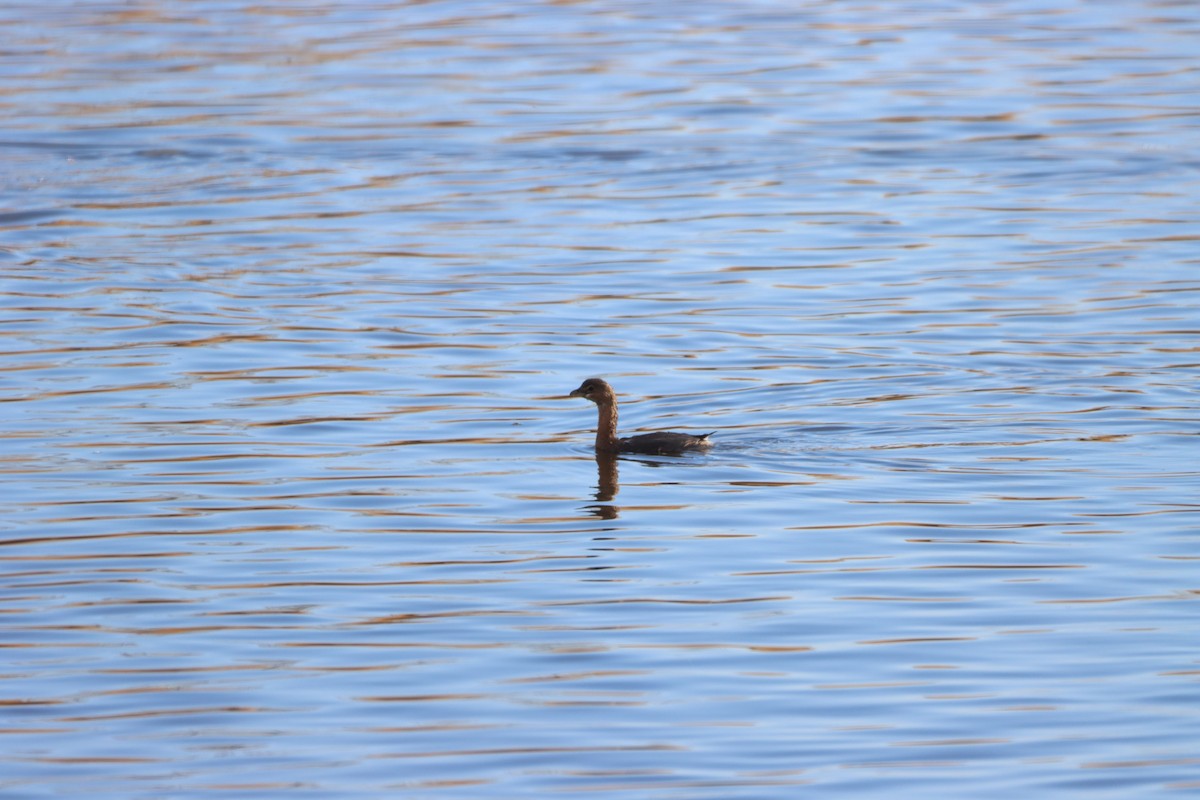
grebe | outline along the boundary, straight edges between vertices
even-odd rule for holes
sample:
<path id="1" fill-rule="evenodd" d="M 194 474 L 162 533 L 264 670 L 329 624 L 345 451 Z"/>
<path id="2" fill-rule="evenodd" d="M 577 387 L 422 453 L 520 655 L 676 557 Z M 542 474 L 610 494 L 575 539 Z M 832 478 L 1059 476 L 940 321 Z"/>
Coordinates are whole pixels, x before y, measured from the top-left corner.
<path id="1" fill-rule="evenodd" d="M 616 396 L 610 385 L 601 378 L 589 378 L 570 393 L 570 397 L 582 397 L 595 403 L 598 408 L 598 425 L 596 433 L 595 448 L 598 453 L 635 453 L 659 455 L 680 455 L 686 452 L 707 450 L 711 446 L 710 433 L 698 435 L 667 431 L 646 433 L 619 439 L 616 432 L 618 415 Z"/>

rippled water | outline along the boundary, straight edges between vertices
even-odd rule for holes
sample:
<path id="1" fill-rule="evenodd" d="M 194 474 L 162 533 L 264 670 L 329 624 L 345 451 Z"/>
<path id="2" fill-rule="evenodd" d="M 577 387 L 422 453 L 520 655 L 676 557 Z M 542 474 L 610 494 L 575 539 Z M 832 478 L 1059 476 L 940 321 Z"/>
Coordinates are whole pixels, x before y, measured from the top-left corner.
<path id="1" fill-rule="evenodd" d="M 448 798 L 557 796 L 710 798 L 873 797 L 1174 797 L 1200 790 L 1198 356 L 1200 331 L 1199 6 L 1167 2 L 807 3 L 761 2 L 163 2 L 7 3 L 0 68 L 0 268 L 2 272 L 0 598 L 0 788 L 6 797 L 374 796 Z M 718 430 L 710 455 L 596 462 L 590 448 L 595 408 L 563 396 L 587 375 L 606 375 L 623 398 L 622 429 Z"/>

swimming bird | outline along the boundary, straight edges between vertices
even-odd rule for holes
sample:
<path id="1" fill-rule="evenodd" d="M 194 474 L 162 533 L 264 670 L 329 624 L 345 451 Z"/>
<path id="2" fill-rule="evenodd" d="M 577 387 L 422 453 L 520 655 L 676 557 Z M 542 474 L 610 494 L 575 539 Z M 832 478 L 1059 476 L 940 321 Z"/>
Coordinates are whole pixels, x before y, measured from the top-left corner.
<path id="1" fill-rule="evenodd" d="M 619 438 L 616 433 L 618 416 L 616 396 L 611 386 L 601 378 L 588 378 L 576 389 L 570 393 L 570 397 L 582 397 L 595 403 L 598 408 L 598 426 L 596 431 L 595 450 L 601 454 L 632 453 L 659 455 L 681 455 L 686 452 L 701 451 L 711 448 L 710 433 L 699 435 L 667 431 L 654 432 Z"/>

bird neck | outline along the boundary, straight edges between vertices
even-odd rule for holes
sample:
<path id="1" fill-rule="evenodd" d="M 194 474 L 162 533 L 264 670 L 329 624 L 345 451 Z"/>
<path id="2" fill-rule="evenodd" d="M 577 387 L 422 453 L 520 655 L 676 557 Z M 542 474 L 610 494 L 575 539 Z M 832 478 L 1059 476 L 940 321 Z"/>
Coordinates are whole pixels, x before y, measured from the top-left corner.
<path id="1" fill-rule="evenodd" d="M 597 403 L 599 413 L 596 434 L 595 447 L 598 452 L 615 452 L 618 448 L 617 427 L 618 415 L 616 401 L 612 399 Z"/>

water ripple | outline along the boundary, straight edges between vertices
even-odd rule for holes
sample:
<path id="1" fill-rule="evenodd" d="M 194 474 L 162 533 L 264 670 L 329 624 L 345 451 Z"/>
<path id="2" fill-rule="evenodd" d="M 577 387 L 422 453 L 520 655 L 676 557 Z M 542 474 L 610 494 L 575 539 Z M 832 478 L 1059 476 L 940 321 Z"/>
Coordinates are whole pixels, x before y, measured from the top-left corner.
<path id="1" fill-rule="evenodd" d="M 806 784 L 831 797 L 944 793 L 982 797 L 1115 791 L 1142 798 L 1195 787 L 1194 639 L 1197 392 L 1194 109 L 1196 12 L 1146 6 L 904 7 L 696 3 L 684 9 L 620 2 L 510 7 L 470 1 L 237 7 L 203 1 L 169 14 L 150 6 L 7 7 L 0 215 L 0 481 L 0 608 L 4 613 L 4 790 L 128 797 L 312 792 L 452 798 L 567 794 L 789 797 Z M 595 407 L 564 395 L 587 375 L 605 375 L 621 393 L 621 429 L 716 429 L 716 448 L 695 458 L 594 458 Z"/>

